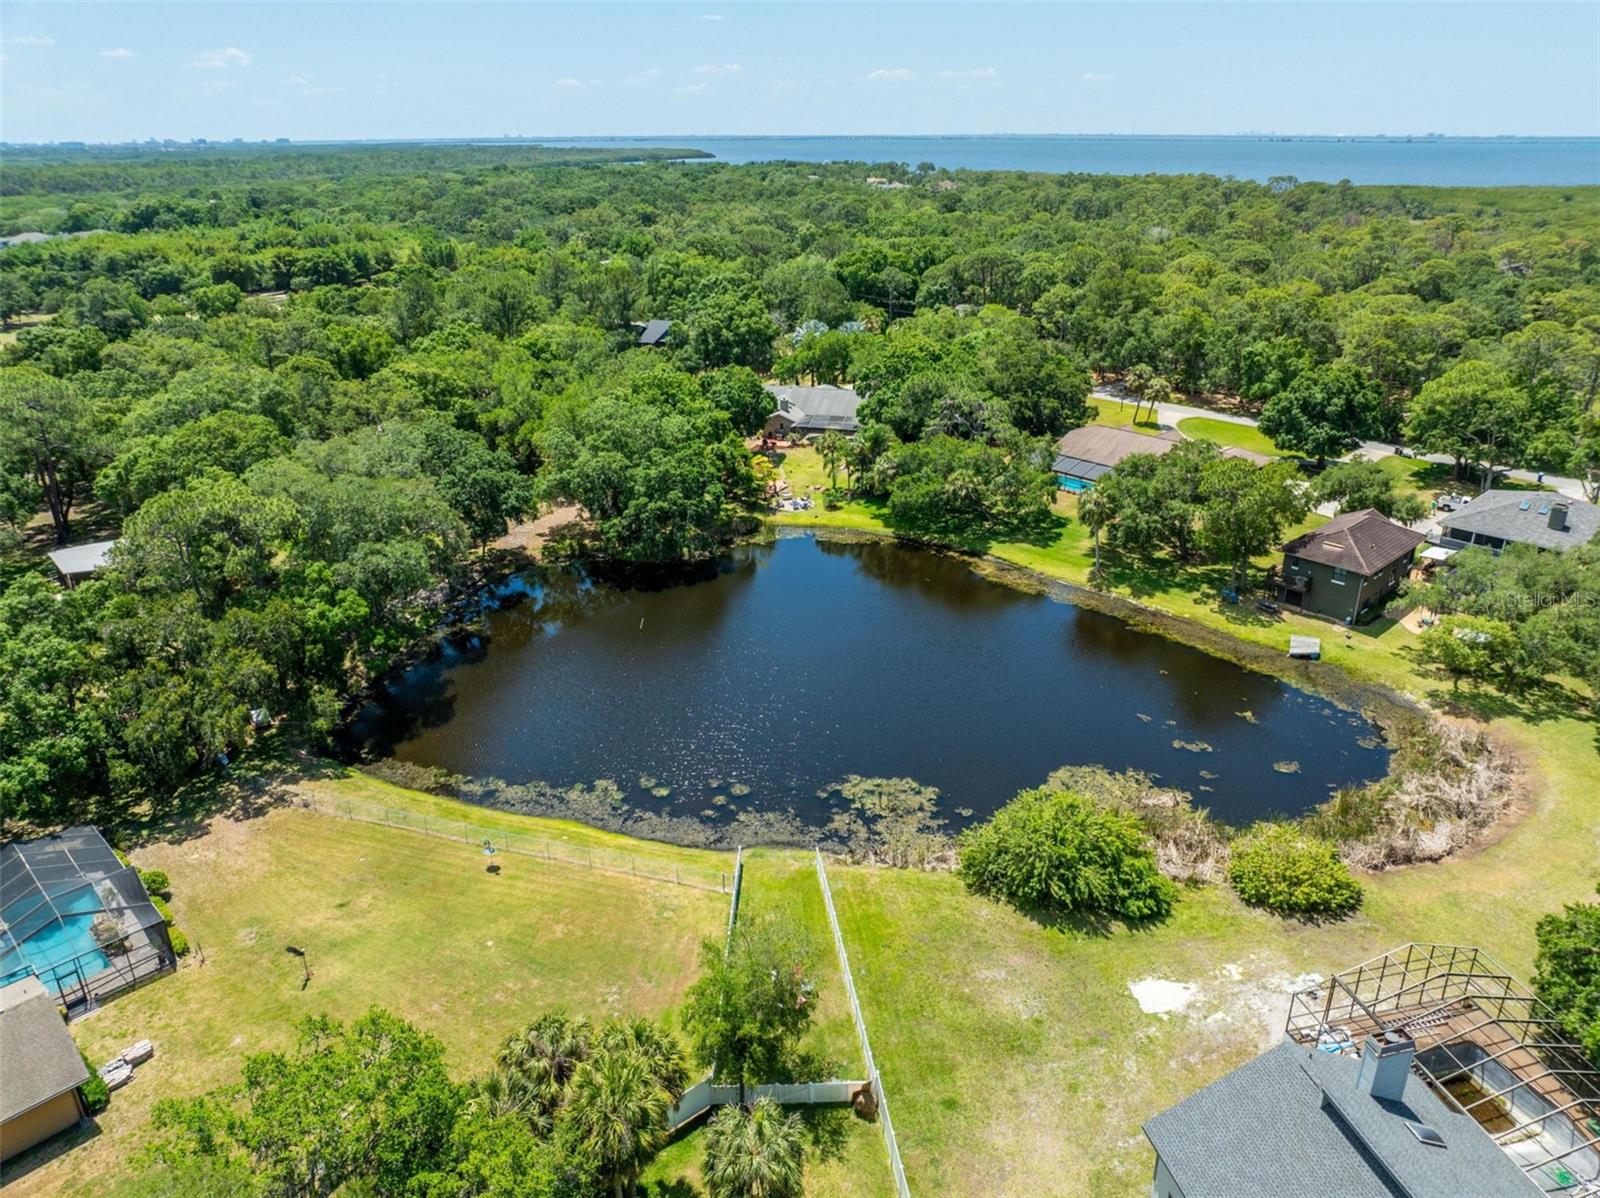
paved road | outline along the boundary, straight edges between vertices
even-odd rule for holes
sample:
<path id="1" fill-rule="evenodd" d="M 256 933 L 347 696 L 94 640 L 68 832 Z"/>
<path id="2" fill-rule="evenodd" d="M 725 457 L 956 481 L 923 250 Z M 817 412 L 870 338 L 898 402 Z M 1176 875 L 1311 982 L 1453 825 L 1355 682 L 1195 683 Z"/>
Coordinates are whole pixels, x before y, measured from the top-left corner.
<path id="1" fill-rule="evenodd" d="M 1258 426 L 1253 418 L 1186 405 L 1167 403 L 1158 406 L 1156 419 L 1164 426 L 1175 427 L 1182 419 L 1201 418 L 1251 427 Z M 1572 498 L 1587 500 L 1581 480 L 1574 478 L 1545 474 L 1542 478 L 1534 472 L 1519 469 L 1498 472 L 1516 481 L 1539 485 Z M 1395 455 L 1395 446 L 1388 442 L 1366 441 L 1355 452 L 1372 460 Z M 1121 400 L 1131 405 L 1132 401 L 1108 388 L 1096 388 L 1093 393 L 1097 397 L 1110 400 Z M 1453 464 L 1453 459 L 1446 455 L 1413 455 L 1419 459 L 1448 466 Z M 1478 484 L 1463 482 L 1462 489 L 1469 492 L 1477 489 Z"/>

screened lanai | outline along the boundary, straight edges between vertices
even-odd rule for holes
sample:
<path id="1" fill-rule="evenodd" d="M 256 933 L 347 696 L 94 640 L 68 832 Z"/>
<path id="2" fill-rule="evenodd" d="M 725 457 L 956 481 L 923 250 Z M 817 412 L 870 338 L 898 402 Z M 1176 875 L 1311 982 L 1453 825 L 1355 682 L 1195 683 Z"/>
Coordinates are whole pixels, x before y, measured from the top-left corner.
<path id="1" fill-rule="evenodd" d="M 33 973 L 73 1015 L 93 1008 L 103 998 L 174 967 L 175 961 L 163 916 L 152 903 L 135 869 L 123 865 L 98 831 L 90 827 L 73 827 L 50 837 L 0 844 L 0 986 Z"/>

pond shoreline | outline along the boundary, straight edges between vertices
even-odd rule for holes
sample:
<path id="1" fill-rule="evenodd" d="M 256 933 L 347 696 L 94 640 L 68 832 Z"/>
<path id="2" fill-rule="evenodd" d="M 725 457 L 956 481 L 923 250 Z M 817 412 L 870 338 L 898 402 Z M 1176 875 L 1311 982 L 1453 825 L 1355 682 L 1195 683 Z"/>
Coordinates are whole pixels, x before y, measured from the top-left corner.
<path id="1" fill-rule="evenodd" d="M 709 822 L 635 801 L 627 792 L 629 770 L 607 782 L 602 772 L 589 785 L 559 786 L 539 780 L 507 782 L 499 769 L 457 771 L 449 766 L 360 754 L 346 754 L 345 761 L 385 780 L 476 805 L 546 817 L 575 819 L 593 826 L 638 837 L 694 847 L 731 847 L 737 844 L 848 848 L 838 830 L 804 817 L 793 807 L 737 811 L 737 818 Z M 1397 728 L 1421 715 L 1420 708 L 1383 688 L 1356 682 L 1340 668 L 1322 663 L 1293 662 L 1269 650 L 1188 620 L 1078 586 L 994 557 L 865 530 L 778 526 L 765 523 L 741 544 L 769 545 L 779 540 L 810 538 L 819 543 L 881 542 L 943 557 L 987 583 L 1092 610 L 1136 632 L 1151 634 L 1323 699 L 1344 710 L 1361 713 L 1378 728 L 1385 743 L 1394 746 Z M 505 555 L 459 599 L 451 616 L 407 658 L 413 665 L 448 650 L 453 638 L 489 639 L 484 617 L 497 608 L 490 593 L 531 560 L 525 552 Z M 1393 776 L 1392 753 L 1384 777 Z"/>

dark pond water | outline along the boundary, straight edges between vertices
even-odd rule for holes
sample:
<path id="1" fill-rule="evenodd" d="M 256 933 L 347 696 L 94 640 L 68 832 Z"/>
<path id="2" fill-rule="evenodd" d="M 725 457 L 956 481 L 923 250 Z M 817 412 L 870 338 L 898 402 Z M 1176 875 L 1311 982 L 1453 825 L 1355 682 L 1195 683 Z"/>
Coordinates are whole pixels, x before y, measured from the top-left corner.
<path id="1" fill-rule="evenodd" d="M 489 640 L 451 647 L 398 678 L 358 716 L 350 732 L 365 752 L 475 776 L 561 785 L 611 778 L 641 809 L 724 820 L 732 810 L 789 811 L 804 823 L 826 824 L 830 806 L 817 793 L 846 774 L 912 777 L 941 791 L 940 814 L 956 827 L 984 815 L 1066 763 L 1140 769 L 1188 791 L 1230 823 L 1306 810 L 1336 787 L 1382 776 L 1389 756 L 1366 719 L 1268 677 L 1132 628 L 1112 617 L 985 580 L 962 561 L 886 543 L 848 544 L 789 536 L 772 545 L 738 550 L 701 581 L 657 589 L 617 589 L 568 572 L 530 575 L 507 586 L 489 619 Z"/>

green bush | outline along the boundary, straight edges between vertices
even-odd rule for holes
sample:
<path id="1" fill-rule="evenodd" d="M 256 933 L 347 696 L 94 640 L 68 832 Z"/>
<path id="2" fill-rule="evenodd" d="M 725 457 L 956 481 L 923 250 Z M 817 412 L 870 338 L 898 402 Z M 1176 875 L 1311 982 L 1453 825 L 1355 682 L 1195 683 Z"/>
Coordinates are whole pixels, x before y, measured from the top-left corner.
<path id="1" fill-rule="evenodd" d="M 152 894 L 151 899 L 152 904 L 162 916 L 167 925 L 170 927 L 174 924 L 174 917 L 168 904 L 163 898 L 158 895 Z"/>
<path id="2" fill-rule="evenodd" d="M 190 944 L 185 934 L 179 929 L 172 926 L 169 930 L 169 939 L 175 956 L 180 958 L 186 956 L 190 950 Z"/>
<path id="3" fill-rule="evenodd" d="M 86 1067 L 90 1073 L 90 1078 L 78 1088 L 88 1115 L 94 1115 L 99 1113 L 108 1107 L 110 1093 L 108 1085 L 98 1074 L 94 1066 L 80 1048 L 80 1054 Z"/>
<path id="4" fill-rule="evenodd" d="M 1540 998 L 1553 1009 L 1567 1032 L 1577 1038 L 1593 1061 L 1600 1066 L 1600 903 L 1579 903 L 1567 905 L 1562 912 L 1543 916 L 1536 925 L 1537 954 L 1533 985 Z"/>
<path id="5" fill-rule="evenodd" d="M 153 896 L 169 897 L 171 892 L 168 876 L 163 870 L 139 870 L 139 877 L 147 892 Z"/>
<path id="6" fill-rule="evenodd" d="M 1134 816 L 1103 807 L 1080 795 L 1043 788 L 1020 793 L 990 820 L 963 833 L 960 844 L 960 875 L 973 892 L 1008 900 L 1020 906 L 1146 919 L 1166 916 L 1176 900 L 1176 886 L 1160 873 L 1143 827 Z"/>
<path id="7" fill-rule="evenodd" d="M 1288 824 L 1261 824 L 1234 843 L 1228 875 L 1236 891 L 1245 902 L 1283 913 L 1341 915 L 1357 909 L 1362 900 L 1362 889 L 1331 843 L 1317 839 Z"/>

